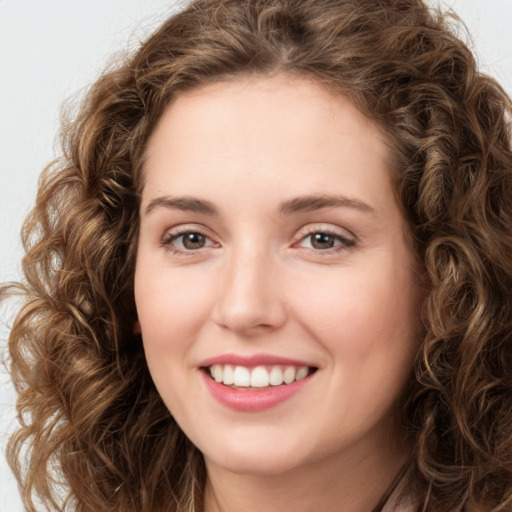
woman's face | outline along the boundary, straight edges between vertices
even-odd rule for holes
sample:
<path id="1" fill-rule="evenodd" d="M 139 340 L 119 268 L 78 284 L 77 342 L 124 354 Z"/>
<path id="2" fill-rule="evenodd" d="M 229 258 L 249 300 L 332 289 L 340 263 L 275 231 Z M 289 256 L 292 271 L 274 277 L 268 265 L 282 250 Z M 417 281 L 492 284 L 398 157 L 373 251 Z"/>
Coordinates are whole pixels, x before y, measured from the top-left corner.
<path id="1" fill-rule="evenodd" d="M 184 432 L 203 453 L 208 467 L 240 473 L 277 474 L 328 460 L 357 461 L 389 449 L 398 435 L 395 428 L 396 402 L 408 378 L 421 333 L 418 312 L 421 295 L 415 283 L 415 261 L 404 239 L 405 221 L 395 199 L 386 162 L 387 149 L 377 129 L 345 97 L 331 95 L 312 82 L 281 76 L 244 79 L 210 85 L 185 93 L 166 109 L 148 144 L 140 219 L 140 229 L 135 278 L 135 297 L 148 365 L 159 394 Z"/>

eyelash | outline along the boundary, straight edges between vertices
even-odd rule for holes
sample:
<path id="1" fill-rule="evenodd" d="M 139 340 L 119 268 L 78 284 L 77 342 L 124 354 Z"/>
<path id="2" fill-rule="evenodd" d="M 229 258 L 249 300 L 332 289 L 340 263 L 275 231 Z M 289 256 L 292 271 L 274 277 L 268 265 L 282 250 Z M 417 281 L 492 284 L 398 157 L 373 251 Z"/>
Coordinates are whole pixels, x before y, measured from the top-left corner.
<path id="1" fill-rule="evenodd" d="M 205 233 L 199 229 L 195 228 L 196 229 L 183 229 L 178 231 L 174 233 L 167 234 L 162 240 L 160 245 L 174 254 L 187 255 L 193 255 L 198 251 L 207 247 L 213 246 L 214 244 L 207 245 L 196 249 L 184 249 L 175 247 L 173 244 L 175 241 L 187 235 L 199 235 L 203 237 L 207 240 L 211 240 L 211 238 Z"/>
<path id="2" fill-rule="evenodd" d="M 306 232 L 302 233 L 299 242 L 294 245 L 300 244 L 309 238 L 312 244 L 312 237 L 317 234 L 324 235 L 331 237 L 336 241 L 339 242 L 339 245 L 324 249 L 317 249 L 313 247 L 306 247 L 305 249 L 312 251 L 316 254 L 334 254 L 354 248 L 356 245 L 356 238 L 348 238 L 333 230 L 325 229 L 311 229 Z"/>
<path id="3" fill-rule="evenodd" d="M 183 229 L 173 233 L 167 234 L 162 240 L 160 245 L 173 254 L 186 255 L 193 255 L 202 249 L 218 245 L 212 241 L 210 237 L 200 229 Z M 294 244 L 294 247 L 298 246 L 307 239 L 319 234 L 331 237 L 340 244 L 339 245 L 324 249 L 317 249 L 313 247 L 303 247 L 307 250 L 319 254 L 334 254 L 354 248 L 356 245 L 356 239 L 348 238 L 333 230 L 325 229 L 312 229 L 301 233 L 299 241 Z M 178 248 L 173 245 L 173 243 L 186 235 L 199 235 L 212 243 L 203 246 L 196 249 L 186 249 Z"/>

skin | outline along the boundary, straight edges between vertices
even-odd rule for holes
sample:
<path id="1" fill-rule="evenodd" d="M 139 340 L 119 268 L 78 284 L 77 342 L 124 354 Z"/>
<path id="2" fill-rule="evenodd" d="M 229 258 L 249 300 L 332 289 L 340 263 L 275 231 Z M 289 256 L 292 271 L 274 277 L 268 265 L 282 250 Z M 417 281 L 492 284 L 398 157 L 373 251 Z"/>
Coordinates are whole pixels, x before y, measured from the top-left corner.
<path id="1" fill-rule="evenodd" d="M 160 395 L 185 433 L 204 454 L 207 470 L 205 511 L 323 511 L 366 512 L 374 507 L 408 457 L 396 424 L 396 402 L 409 376 L 421 335 L 418 311 L 422 293 L 415 284 L 416 263 L 405 239 L 406 223 L 393 193 L 386 146 L 378 129 L 344 97 L 331 94 L 312 82 L 282 75 L 215 83 L 180 95 L 164 113 L 149 141 L 140 214 L 141 221 L 135 277 L 135 297 L 148 365 Z M 205 385 L 201 361 L 222 354 L 268 354 L 299 359 L 318 369 L 298 394 L 272 408 L 257 412 L 235 411 L 215 400 Z M 190 249 L 179 234 L 185 232 L 202 233 L 201 243 Z M 313 233 L 328 233 L 332 247 L 314 245 Z M 172 202 L 182 197 L 198 199 L 215 210 L 215 214 L 190 202 Z M 311 196 L 327 201 L 292 201 Z"/>

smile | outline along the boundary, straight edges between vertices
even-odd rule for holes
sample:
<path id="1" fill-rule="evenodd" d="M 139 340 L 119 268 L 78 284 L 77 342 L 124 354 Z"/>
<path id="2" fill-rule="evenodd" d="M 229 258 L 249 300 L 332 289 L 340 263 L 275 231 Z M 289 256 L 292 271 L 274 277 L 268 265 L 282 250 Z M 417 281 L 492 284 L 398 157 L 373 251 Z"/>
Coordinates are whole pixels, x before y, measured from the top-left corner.
<path id="1" fill-rule="evenodd" d="M 273 386 L 280 386 L 284 384 L 288 385 L 303 379 L 315 371 L 315 368 L 305 366 L 283 365 L 263 365 L 252 367 L 228 364 L 215 364 L 206 368 L 213 380 L 236 389 L 264 389 Z"/>
<path id="2" fill-rule="evenodd" d="M 313 380 L 319 368 L 315 366 L 308 365 L 306 361 L 302 361 L 271 355 L 265 355 L 261 354 L 247 357 L 226 354 L 203 361 L 199 368 L 206 388 L 214 399 L 229 409 L 246 413 L 262 411 L 273 408 L 299 394 Z"/>

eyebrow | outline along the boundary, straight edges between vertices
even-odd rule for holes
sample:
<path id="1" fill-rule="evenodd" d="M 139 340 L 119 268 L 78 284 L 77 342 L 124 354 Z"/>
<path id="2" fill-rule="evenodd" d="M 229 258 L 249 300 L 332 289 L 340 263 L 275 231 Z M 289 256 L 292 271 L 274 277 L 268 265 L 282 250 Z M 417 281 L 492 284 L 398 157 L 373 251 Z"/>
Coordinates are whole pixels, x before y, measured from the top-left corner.
<path id="1" fill-rule="evenodd" d="M 349 208 L 376 215 L 375 210 L 364 202 L 341 195 L 305 195 L 281 202 L 277 210 L 284 215 L 291 215 L 295 213 L 316 211 L 324 208 L 335 207 L 340 207 Z M 147 215 L 157 208 L 161 207 L 169 209 L 174 209 L 215 216 L 219 215 L 219 211 L 215 205 L 209 201 L 187 196 L 179 197 L 165 196 L 161 196 L 151 200 L 146 208 L 145 213 Z"/>
<path id="2" fill-rule="evenodd" d="M 308 195 L 306 196 L 302 196 L 282 202 L 279 207 L 279 211 L 283 214 L 288 215 L 300 212 L 309 212 L 331 207 L 340 207 L 349 208 L 376 215 L 376 211 L 367 204 L 359 200 L 340 195 Z"/>
<path id="3" fill-rule="evenodd" d="M 170 209 L 174 209 L 215 216 L 219 214 L 218 209 L 209 201 L 187 196 L 181 197 L 162 196 L 151 200 L 146 208 L 145 213 L 146 215 L 159 207 Z"/>

